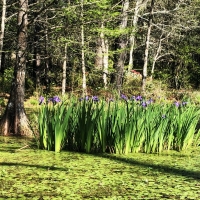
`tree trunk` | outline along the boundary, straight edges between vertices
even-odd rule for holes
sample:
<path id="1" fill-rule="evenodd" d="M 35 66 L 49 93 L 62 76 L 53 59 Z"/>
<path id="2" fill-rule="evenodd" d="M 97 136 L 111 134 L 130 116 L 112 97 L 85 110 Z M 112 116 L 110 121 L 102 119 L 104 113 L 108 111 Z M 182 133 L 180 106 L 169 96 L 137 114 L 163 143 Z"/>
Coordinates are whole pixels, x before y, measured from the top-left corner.
<path id="1" fill-rule="evenodd" d="M 164 33 L 164 31 L 163 31 L 160 36 L 157 49 L 154 56 L 153 57 L 153 61 L 152 65 L 151 74 L 149 78 L 151 82 L 153 79 L 153 78 L 155 67 L 157 60 L 158 60 L 162 57 L 167 56 L 165 55 L 171 54 L 167 52 L 163 54 L 161 54 L 162 48 L 162 44 L 163 40 L 167 39 L 171 33 L 170 31 L 165 37 L 163 37 Z"/>
<path id="2" fill-rule="evenodd" d="M 14 79 L 12 84 L 12 88 L 7 106 L 4 114 L 0 122 L 1 134 L 6 135 L 30 136 L 32 136 L 32 131 L 31 131 L 27 117 L 25 113 L 24 105 L 25 87 L 25 81 L 26 63 L 26 59 L 27 37 L 27 25 L 28 21 L 27 16 L 28 4 L 28 0 L 19 0 L 18 24 L 18 42 L 16 58 L 16 62 L 14 72 Z"/>
<path id="3" fill-rule="evenodd" d="M 37 92 L 39 93 L 41 92 L 40 89 L 40 79 L 42 70 L 41 69 L 41 48 L 40 39 L 41 35 L 40 37 L 41 26 L 39 22 L 40 21 L 36 21 L 34 27 L 34 44 L 35 42 L 34 49 L 34 58 L 33 67 L 35 79 L 35 87 Z M 39 15 L 38 18 L 40 18 Z"/>
<path id="4" fill-rule="evenodd" d="M 157 49 L 155 55 L 153 57 L 153 61 L 151 70 L 150 81 L 154 80 L 153 79 L 153 76 L 156 62 L 161 51 L 162 47 L 161 43 L 162 45 L 162 40 L 163 32 L 160 37 Z"/>
<path id="5" fill-rule="evenodd" d="M 135 36 L 137 31 L 137 27 L 139 15 L 140 9 L 141 11 L 142 6 L 145 6 L 148 0 L 137 0 L 136 3 L 134 10 L 134 14 L 132 22 L 132 27 L 133 25 L 132 31 L 130 37 L 130 46 L 129 59 L 128 72 L 130 72 L 132 70 L 133 66 L 133 53 L 135 45 Z"/>
<path id="6" fill-rule="evenodd" d="M 102 45 L 102 41 L 101 36 L 97 38 L 96 46 L 97 44 L 96 50 L 95 65 L 95 66 L 98 70 L 102 70 L 103 66 L 103 60 Z"/>
<path id="7" fill-rule="evenodd" d="M 62 84 L 62 95 L 66 94 L 65 93 L 66 87 L 66 77 L 67 63 L 67 43 L 65 44 L 64 53 L 63 67 L 63 71 Z"/>
<path id="8" fill-rule="evenodd" d="M 119 38 L 119 46 L 118 50 L 120 50 L 120 53 L 117 60 L 116 67 L 116 88 L 118 91 L 120 93 L 123 81 L 124 65 L 125 60 L 126 56 L 126 52 L 127 40 L 126 34 L 122 33 L 124 34 Z M 122 18 L 120 26 L 120 29 L 123 30 L 127 27 L 128 17 L 128 12 L 127 14 L 129 7 L 129 0 L 125 0 L 123 1 Z"/>
<path id="9" fill-rule="evenodd" d="M 87 94 L 86 76 L 85 58 L 84 43 L 85 43 L 84 38 L 84 32 L 83 17 L 83 8 L 84 0 L 81 0 L 81 18 L 82 22 L 81 27 L 81 55 L 82 71 L 82 84 L 83 96 L 86 96 Z"/>
<path id="10" fill-rule="evenodd" d="M 148 23 L 148 27 L 146 39 L 145 53 L 144 58 L 143 72 L 142 81 L 142 92 L 144 92 L 145 94 L 146 86 L 147 73 L 148 59 L 149 51 L 150 37 L 151 33 L 152 21 L 153 14 L 154 0 L 151 0 L 151 11 Z"/>
<path id="11" fill-rule="evenodd" d="M 49 27 L 45 26 L 45 80 L 46 92 L 49 93 L 50 93 L 50 80 L 49 76 L 50 66 L 50 62 L 49 47 L 49 35 L 48 28 Z M 47 14 L 46 12 L 45 17 L 46 24 L 48 24 L 48 19 Z"/>
<path id="12" fill-rule="evenodd" d="M 103 71 L 103 77 L 104 87 L 106 90 L 108 82 L 108 80 L 107 82 L 108 68 L 108 60 L 109 62 L 108 53 L 108 39 L 106 38 L 105 37 L 103 29 L 104 31 L 104 22 L 102 22 L 101 25 L 101 30 L 102 30 L 100 34 L 99 49 L 99 55 L 97 55 L 99 59 L 98 58 L 98 63 L 101 64 L 101 68 Z M 100 51 L 101 49 L 101 53 Z M 101 57 L 101 61 L 100 59 Z"/>
<path id="13" fill-rule="evenodd" d="M 0 69 L 1 71 L 2 63 L 2 55 L 3 45 L 4 37 L 5 27 L 6 11 L 6 0 L 2 0 L 2 5 L 3 3 L 2 8 L 2 12 L 1 23 L 0 38 Z"/>
<path id="14" fill-rule="evenodd" d="M 109 63 L 108 52 L 109 47 L 108 44 L 108 39 L 106 38 L 104 38 L 103 42 L 102 40 L 103 44 L 103 77 L 104 85 L 105 89 L 107 89 L 107 85 L 108 83 L 107 79 L 108 71 L 108 64 L 109 66 L 108 61 Z"/>

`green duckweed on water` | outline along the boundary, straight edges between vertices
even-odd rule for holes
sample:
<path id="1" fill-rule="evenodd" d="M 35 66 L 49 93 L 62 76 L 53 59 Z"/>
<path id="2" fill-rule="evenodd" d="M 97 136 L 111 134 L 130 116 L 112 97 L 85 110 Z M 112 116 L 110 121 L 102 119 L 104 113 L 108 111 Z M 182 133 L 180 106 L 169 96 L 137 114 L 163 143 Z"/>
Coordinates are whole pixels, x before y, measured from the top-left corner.
<path id="1" fill-rule="evenodd" d="M 33 199 L 37 200 L 46 199 L 111 199 L 115 200 L 130 199 L 200 199 L 200 147 L 192 148 L 184 152 L 168 151 L 161 154 L 147 154 L 141 153 L 125 155 L 103 154 L 85 154 L 73 152 L 65 152 L 57 153 L 48 151 L 40 150 L 35 147 L 27 140 L 7 138 L 0 138 L 0 199 Z"/>

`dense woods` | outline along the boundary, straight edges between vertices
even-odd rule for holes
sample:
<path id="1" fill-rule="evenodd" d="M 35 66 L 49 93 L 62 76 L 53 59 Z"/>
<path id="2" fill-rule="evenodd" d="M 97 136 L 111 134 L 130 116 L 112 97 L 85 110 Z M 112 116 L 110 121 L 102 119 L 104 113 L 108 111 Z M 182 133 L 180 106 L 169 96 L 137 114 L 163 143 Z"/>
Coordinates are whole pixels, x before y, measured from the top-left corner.
<path id="1" fill-rule="evenodd" d="M 28 130 L 28 121 L 24 112 L 24 99 L 26 94 L 49 94 L 56 88 L 61 93 L 72 92 L 84 95 L 101 91 L 108 91 L 112 90 L 121 93 L 125 91 L 134 94 L 145 93 L 152 83 L 161 84 L 170 89 L 198 89 L 200 84 L 200 65 L 199 32 L 200 28 L 199 21 L 200 13 L 199 8 L 200 4 L 199 0 L 123 0 L 119 1 L 113 0 L 63 0 L 20 0 L 16 1 L 10 0 L 1 0 L 0 59 L 0 72 L 1 92 L 10 93 L 10 98 L 4 115 L 1 121 L 1 130 L 4 135 L 10 132 L 16 134 L 24 135 L 31 134 Z"/>

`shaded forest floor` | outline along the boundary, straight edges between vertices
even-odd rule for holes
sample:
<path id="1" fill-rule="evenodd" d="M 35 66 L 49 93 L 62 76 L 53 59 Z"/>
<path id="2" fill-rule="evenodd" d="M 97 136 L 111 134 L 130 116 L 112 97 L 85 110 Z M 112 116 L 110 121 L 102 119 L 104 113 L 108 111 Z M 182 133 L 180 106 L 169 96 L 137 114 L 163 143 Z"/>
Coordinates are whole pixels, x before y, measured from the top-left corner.
<path id="1" fill-rule="evenodd" d="M 80 199 L 159 199 L 200 199 L 200 147 L 190 149 L 185 152 L 178 152 L 174 151 L 164 152 L 160 155 L 154 154 L 145 154 L 139 153 L 126 156 L 122 155 L 100 154 L 93 155 L 71 152 L 65 152 L 57 153 L 40 150 L 38 150 L 34 143 L 28 140 L 0 137 L 0 199 Z"/>

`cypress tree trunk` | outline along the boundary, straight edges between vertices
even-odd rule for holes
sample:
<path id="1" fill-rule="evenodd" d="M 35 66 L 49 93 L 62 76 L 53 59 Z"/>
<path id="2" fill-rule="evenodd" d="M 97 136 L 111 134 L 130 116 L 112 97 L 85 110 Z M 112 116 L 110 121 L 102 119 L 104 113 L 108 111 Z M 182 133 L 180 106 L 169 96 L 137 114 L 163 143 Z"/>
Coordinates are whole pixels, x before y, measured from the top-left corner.
<path id="1" fill-rule="evenodd" d="M 115 82 L 117 91 L 120 93 L 123 81 L 124 65 L 125 60 L 126 56 L 126 54 L 127 38 L 126 34 L 121 34 L 123 35 L 119 37 L 118 49 L 120 53 L 119 53 L 116 65 L 116 75 Z M 121 30 L 125 30 L 126 26 L 127 28 L 128 16 L 128 12 L 127 14 L 129 7 L 129 0 L 124 0 L 123 3 L 122 13 L 122 17 L 120 27 Z"/>
<path id="2" fill-rule="evenodd" d="M 18 42 L 16 58 L 16 62 L 14 72 L 14 78 L 11 91 L 9 100 L 4 114 L 0 122 L 0 127 L 1 131 L 0 133 L 4 135 L 9 135 L 28 136 L 32 136 L 32 132 L 29 126 L 28 118 L 27 117 L 25 113 L 24 105 L 25 87 L 25 81 L 26 63 L 26 59 L 27 37 L 27 29 L 28 21 L 27 16 L 28 4 L 28 0 L 19 0 L 18 24 Z"/>

